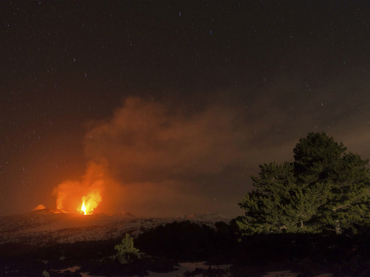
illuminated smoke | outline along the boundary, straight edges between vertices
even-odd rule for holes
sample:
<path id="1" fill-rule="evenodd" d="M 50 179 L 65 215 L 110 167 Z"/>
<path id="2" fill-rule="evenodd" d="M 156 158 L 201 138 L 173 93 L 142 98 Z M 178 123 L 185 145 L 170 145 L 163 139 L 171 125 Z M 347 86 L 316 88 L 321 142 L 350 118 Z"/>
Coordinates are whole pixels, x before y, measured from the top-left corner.
<path id="1" fill-rule="evenodd" d="M 57 198 L 56 203 L 57 209 L 67 212 L 81 212 L 81 206 L 83 201 L 85 201 L 86 209 L 86 214 L 91 214 L 98 206 L 101 202 L 106 191 L 106 188 L 110 186 L 115 186 L 114 181 L 109 176 L 107 172 L 107 163 L 104 159 L 101 163 L 89 162 L 86 172 L 81 181 L 77 181 L 67 180 L 55 187 L 53 193 Z"/>
<path id="2" fill-rule="evenodd" d="M 39 205 L 32 210 L 32 211 L 36 211 L 45 209 L 47 208 L 43 205 L 41 204 Z"/>
<path id="3" fill-rule="evenodd" d="M 139 215 L 167 216 L 201 212 L 213 212 L 216 206 L 216 199 L 228 198 L 221 190 L 213 188 L 224 186 L 223 176 L 234 169 L 242 167 L 244 155 L 241 146 L 247 139 L 241 130 L 245 126 L 238 120 L 239 110 L 215 104 L 202 111 L 194 113 L 186 113 L 180 110 L 170 110 L 160 103 L 129 97 L 123 102 L 122 107 L 118 108 L 110 119 L 90 123 L 85 138 L 85 155 L 90 160 L 86 172 L 81 181 L 66 180 L 54 189 L 54 194 L 57 198 L 57 208 L 66 211 L 81 211 L 84 199 L 86 209 L 89 199 L 95 199 L 90 205 L 92 210 L 108 213 L 124 211 Z"/>

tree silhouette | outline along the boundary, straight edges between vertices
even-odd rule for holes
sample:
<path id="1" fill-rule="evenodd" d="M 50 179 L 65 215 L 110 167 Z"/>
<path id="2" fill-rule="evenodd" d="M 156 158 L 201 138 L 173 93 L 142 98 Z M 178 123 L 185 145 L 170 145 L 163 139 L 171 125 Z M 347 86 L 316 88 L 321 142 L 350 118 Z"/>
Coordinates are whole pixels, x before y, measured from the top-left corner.
<path id="1" fill-rule="evenodd" d="M 290 232 L 320 232 L 324 230 L 331 230 L 339 234 L 345 229 L 357 230 L 359 226 L 370 224 L 369 209 L 370 200 L 369 193 L 370 186 L 369 171 L 366 167 L 368 160 L 362 160 L 358 154 L 345 153 L 346 149 L 342 143 L 336 143 L 333 138 L 328 137 L 325 133 L 310 133 L 306 138 L 300 139 L 294 150 L 294 162 L 288 162 L 278 165 L 274 162 L 260 166 L 259 177 L 252 177 L 254 190 L 246 195 L 239 205 L 245 212 L 245 216 L 237 218 L 237 222 L 242 234 Z"/>

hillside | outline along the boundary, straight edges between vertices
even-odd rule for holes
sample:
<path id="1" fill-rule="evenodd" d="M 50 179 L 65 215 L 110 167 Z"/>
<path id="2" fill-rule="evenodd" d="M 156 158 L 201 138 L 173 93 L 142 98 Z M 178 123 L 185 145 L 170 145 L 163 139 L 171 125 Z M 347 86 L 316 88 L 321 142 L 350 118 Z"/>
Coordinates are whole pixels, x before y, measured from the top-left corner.
<path id="1" fill-rule="evenodd" d="M 186 215 L 181 217 L 167 218 L 148 218 L 136 217 L 131 214 L 119 214 L 110 216 L 105 214 L 82 215 L 77 213 L 64 213 L 59 210 L 44 209 L 24 214 L 18 215 L 0 217 L 0 244 L 9 243 L 22 243 L 40 246 L 57 243 L 71 243 L 79 241 L 88 241 L 105 240 L 119 237 L 128 232 L 136 235 L 145 230 L 169 223 L 175 222 L 190 221 L 202 225 L 204 224 L 214 228 L 214 223 L 220 221 L 228 222 L 230 220 L 217 214 Z"/>

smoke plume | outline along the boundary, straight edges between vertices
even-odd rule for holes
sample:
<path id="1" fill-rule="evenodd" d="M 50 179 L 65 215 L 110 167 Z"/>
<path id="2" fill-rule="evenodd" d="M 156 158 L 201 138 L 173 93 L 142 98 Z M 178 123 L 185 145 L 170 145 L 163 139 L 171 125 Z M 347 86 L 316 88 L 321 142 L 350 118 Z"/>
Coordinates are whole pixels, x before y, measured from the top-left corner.
<path id="1" fill-rule="evenodd" d="M 174 111 L 156 102 L 130 97 L 123 102 L 122 106 L 115 111 L 112 118 L 104 121 L 91 123 L 85 137 L 85 153 L 90 162 L 86 173 L 83 177 L 81 182 L 75 181 L 65 181 L 53 190 L 57 198 L 57 208 L 64 210 L 70 207 L 78 208 L 81 198 L 99 190 L 101 197 L 101 204 L 97 203 L 101 207 L 106 203 L 110 203 L 109 208 L 116 211 L 126 211 L 142 215 L 167 216 L 198 212 L 215 212 L 215 202 L 223 194 L 223 190 L 218 183 L 226 169 L 231 170 L 241 166 L 243 157 L 240 147 L 245 138 L 240 132 L 240 121 L 236 120 L 238 113 L 236 109 L 229 109 L 215 105 L 205 110 L 194 113 L 190 115 L 180 110 Z M 101 164 L 102 159 L 105 163 Z"/>
<path id="2" fill-rule="evenodd" d="M 114 188 L 118 188 L 116 182 L 110 178 L 107 168 L 107 161 L 103 159 L 98 163 L 91 161 L 88 163 L 86 171 L 81 181 L 67 180 L 63 182 L 53 189 L 53 194 L 57 199 L 56 205 L 58 209 L 68 212 L 81 212 L 81 208 L 83 201 L 88 209 L 88 214 L 91 214 L 99 205 L 105 196 L 110 193 L 114 193 Z M 109 206 L 109 204 L 104 206 Z"/>

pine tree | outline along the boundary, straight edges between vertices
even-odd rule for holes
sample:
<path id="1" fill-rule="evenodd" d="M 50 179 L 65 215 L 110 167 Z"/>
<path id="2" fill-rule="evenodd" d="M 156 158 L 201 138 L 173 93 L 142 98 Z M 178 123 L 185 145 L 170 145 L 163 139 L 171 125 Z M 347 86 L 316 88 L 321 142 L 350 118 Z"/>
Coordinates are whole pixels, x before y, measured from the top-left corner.
<path id="1" fill-rule="evenodd" d="M 285 163 L 279 166 L 274 162 L 260 166 L 261 171 L 258 178 L 251 176 L 254 183 L 255 190 L 247 194 L 240 205 L 241 208 L 246 210 L 245 217 L 240 218 L 237 222 L 240 228 L 246 233 L 254 233 L 299 232 L 305 232 L 311 229 L 310 225 L 305 223 L 310 221 L 323 200 L 320 197 L 325 189 L 322 185 L 317 184 L 317 186 L 307 187 L 301 186 L 297 184 L 297 179 L 294 173 L 294 163 Z"/>
<path id="2" fill-rule="evenodd" d="M 260 166 L 259 177 L 252 177 L 254 190 L 246 195 L 239 205 L 245 212 L 245 216 L 237 218 L 237 223 L 243 234 L 289 232 L 319 232 L 325 229 L 332 230 L 339 234 L 344 229 L 356 229 L 356 226 L 366 225 L 370 223 L 370 219 L 368 215 L 370 203 L 369 190 L 370 186 L 369 177 L 369 170 L 365 167 L 369 160 L 362 160 L 359 155 L 350 153 L 346 154 L 346 148 L 341 144 L 336 143 L 333 138 L 329 138 L 325 133 L 309 133 L 307 138 L 301 139 L 294 149 L 294 162 L 278 165 L 274 162 Z"/>
<path id="3" fill-rule="evenodd" d="M 355 229 L 355 225 L 367 225 L 369 221 L 368 213 L 370 200 L 369 195 L 370 182 L 369 181 L 369 171 L 366 167 L 368 160 L 362 160 L 359 155 L 351 153 L 345 153 L 346 149 L 342 143 L 336 143 L 333 138 L 329 138 L 325 133 L 309 133 L 307 138 L 301 139 L 294 150 L 294 153 L 296 174 L 299 178 L 300 183 L 306 183 L 310 186 L 314 186 L 318 182 L 322 182 L 328 187 L 327 200 L 324 204 L 320 206 L 315 216 L 317 228 L 332 229 L 338 234 L 342 233 L 342 229 Z"/>
<path id="4" fill-rule="evenodd" d="M 129 262 L 132 255 L 136 254 L 136 253 L 140 250 L 134 247 L 134 242 L 133 237 L 132 237 L 128 234 L 127 233 L 124 239 L 123 237 L 121 244 L 119 244 L 114 247 L 117 252 L 117 257 L 121 264 L 125 264 Z"/>

